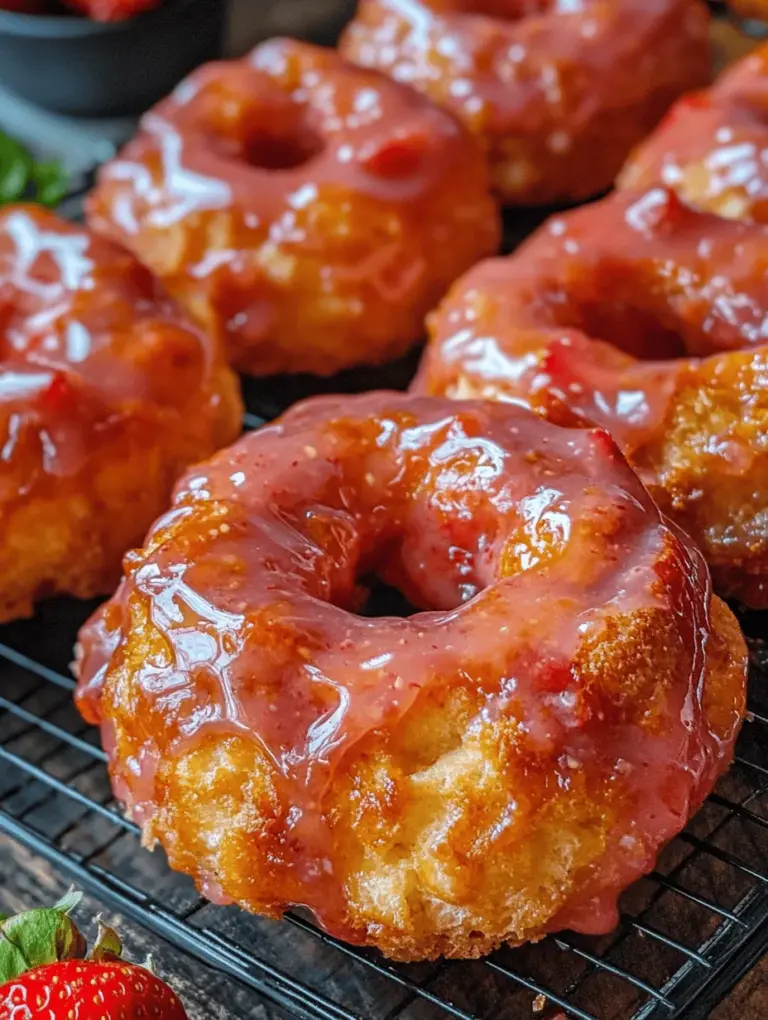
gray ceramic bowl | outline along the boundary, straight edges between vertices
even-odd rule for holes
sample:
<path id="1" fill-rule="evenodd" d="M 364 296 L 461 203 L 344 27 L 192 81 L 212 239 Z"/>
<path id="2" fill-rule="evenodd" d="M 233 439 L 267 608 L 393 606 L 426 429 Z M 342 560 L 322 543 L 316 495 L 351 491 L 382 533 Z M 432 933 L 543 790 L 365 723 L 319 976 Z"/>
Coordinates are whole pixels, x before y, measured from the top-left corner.
<path id="1" fill-rule="evenodd" d="M 158 8 L 123 22 L 99 23 L 78 16 L 28 15 L 0 10 L 0 82 L 9 89 L 48 110 L 82 116 L 111 116 L 141 112 L 169 92 L 194 66 L 220 55 L 226 18 L 227 0 L 167 0 Z"/>

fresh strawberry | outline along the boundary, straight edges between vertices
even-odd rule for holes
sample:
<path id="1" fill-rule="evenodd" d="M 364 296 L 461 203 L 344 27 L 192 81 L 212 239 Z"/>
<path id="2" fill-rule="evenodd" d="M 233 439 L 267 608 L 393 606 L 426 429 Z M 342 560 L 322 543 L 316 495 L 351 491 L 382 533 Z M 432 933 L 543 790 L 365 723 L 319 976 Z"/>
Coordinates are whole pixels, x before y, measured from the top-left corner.
<path id="1" fill-rule="evenodd" d="M 104 22 L 126 20 L 130 18 L 159 6 L 162 0 L 63 0 L 67 5 L 75 11 L 94 20 Z"/>
<path id="2" fill-rule="evenodd" d="M 111 1020 L 135 1020 L 153 1018 L 160 1020 L 187 1020 L 186 1013 L 175 993 L 148 968 L 127 963 L 120 959 L 122 948 L 119 937 L 112 929 L 99 925 L 99 935 L 91 956 L 87 959 L 85 942 L 69 916 L 69 912 L 79 901 L 79 895 L 72 893 L 53 909 L 31 911 L 3 921 L 0 925 L 0 976 L 6 981 L 0 988 L 0 1020 Z"/>
<path id="3" fill-rule="evenodd" d="M 186 1014 L 178 998 L 169 987 L 147 969 L 117 961 L 67 960 L 28 972 L 0 987 L 0 1019 L 15 1020 L 22 1015 L 27 1020 L 103 1020 L 135 1020 L 155 1017 L 159 1020 L 187 1020 Z M 26 1007 L 21 1013 L 18 1007 Z"/>

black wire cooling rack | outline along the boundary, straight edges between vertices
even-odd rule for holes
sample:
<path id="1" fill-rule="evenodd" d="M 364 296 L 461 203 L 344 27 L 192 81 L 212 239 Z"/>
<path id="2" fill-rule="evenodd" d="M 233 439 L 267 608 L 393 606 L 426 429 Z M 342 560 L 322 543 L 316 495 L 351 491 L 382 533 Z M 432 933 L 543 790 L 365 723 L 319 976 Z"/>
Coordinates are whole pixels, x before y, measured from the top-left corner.
<path id="1" fill-rule="evenodd" d="M 751 643 L 750 715 L 739 742 L 736 762 L 686 830 L 663 852 L 654 871 L 624 894 L 620 927 L 608 937 L 589 938 L 566 933 L 517 950 L 503 949 L 482 961 L 400 965 L 334 940 L 297 913 L 280 924 L 249 916 L 232 908 L 215 908 L 199 897 L 188 879 L 171 873 L 161 853 L 141 850 L 137 827 L 123 818 L 111 794 L 97 732 L 82 723 L 72 703 L 73 682 L 68 667 L 77 630 L 95 606 L 67 600 L 45 604 L 36 617 L 0 629 L 0 830 L 70 875 L 74 882 L 200 961 L 227 974 L 297 1020 L 518 1020 L 562 1014 L 580 1020 L 700 1020 L 768 950 L 768 647 L 768 614 L 741 615 Z M 305 378 L 245 384 L 246 428 L 255 428 L 298 399 L 320 389 L 342 391 L 404 386 L 414 370 L 416 355 L 385 370 L 348 373 L 328 383 Z M 516 217 L 507 233 L 508 248 L 531 229 L 541 216 Z M 81 188 L 65 204 L 67 214 L 76 217 Z"/>

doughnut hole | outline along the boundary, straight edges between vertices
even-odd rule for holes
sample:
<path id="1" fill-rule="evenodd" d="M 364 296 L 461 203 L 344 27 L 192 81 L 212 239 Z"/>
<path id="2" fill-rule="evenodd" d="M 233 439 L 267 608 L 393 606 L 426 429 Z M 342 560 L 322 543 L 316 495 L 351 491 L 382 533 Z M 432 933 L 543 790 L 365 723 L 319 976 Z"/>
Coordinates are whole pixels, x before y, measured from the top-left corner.
<path id="1" fill-rule="evenodd" d="M 253 132 L 247 139 L 245 150 L 245 158 L 250 165 L 262 169 L 274 171 L 293 169 L 303 166 L 322 150 L 323 146 L 322 140 L 308 129 L 301 130 L 291 134 L 265 128 Z"/>
<path id="2" fill-rule="evenodd" d="M 696 236 L 698 215 L 683 205 L 673 192 L 659 187 L 639 196 L 617 198 L 628 226 L 616 227 L 623 232 L 614 250 L 597 230 L 593 247 L 583 240 L 579 231 L 568 232 L 568 218 L 555 218 L 528 243 L 530 249 L 551 237 L 559 268 L 535 280 L 527 297 L 532 306 L 536 323 L 577 330 L 592 340 L 602 341 L 641 361 L 657 361 L 709 354 L 744 342 L 739 330 L 748 331 L 751 308 L 742 320 L 727 307 L 730 300 L 738 310 L 741 298 L 725 289 L 721 306 L 711 307 L 712 302 L 695 297 L 693 280 L 702 291 L 712 290 L 719 278 L 705 257 L 691 256 L 682 249 L 681 239 Z M 625 247 L 623 241 L 634 232 L 657 241 L 657 247 Z M 582 246 L 588 250 L 582 260 L 577 256 Z M 669 248 L 665 248 L 664 237 L 673 238 Z M 608 211 L 611 202 L 609 198 L 604 204 Z"/>
<path id="3" fill-rule="evenodd" d="M 301 168 L 324 150 L 324 140 L 311 124 L 311 111 L 306 101 L 272 86 L 256 88 L 257 74 L 253 67 L 231 67 L 229 76 L 221 80 L 209 76 L 196 96 L 197 115 L 189 125 L 189 144 L 210 142 L 224 155 L 256 170 L 283 171 Z"/>
<path id="4" fill-rule="evenodd" d="M 558 305 L 555 316 L 557 325 L 578 330 L 592 339 L 614 344 L 626 354 L 645 361 L 669 360 L 688 356 L 685 340 L 681 334 L 682 326 L 668 302 L 631 274 L 622 267 L 614 269 L 609 265 L 601 267 L 601 272 L 585 286 L 584 293 L 570 293 L 567 305 Z M 604 301 L 598 298 L 596 292 L 602 286 L 606 287 Z"/>

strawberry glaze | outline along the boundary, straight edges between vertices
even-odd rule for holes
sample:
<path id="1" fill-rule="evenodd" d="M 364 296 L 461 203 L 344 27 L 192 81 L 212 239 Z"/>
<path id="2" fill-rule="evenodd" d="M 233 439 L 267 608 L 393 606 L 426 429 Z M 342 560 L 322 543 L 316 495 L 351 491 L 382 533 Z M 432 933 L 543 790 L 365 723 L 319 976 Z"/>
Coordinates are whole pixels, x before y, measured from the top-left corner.
<path id="1" fill-rule="evenodd" d="M 609 187 L 629 152 L 654 127 L 676 97 L 709 81 L 711 59 L 706 6 L 695 0 L 399 0 L 359 0 L 357 14 L 342 37 L 341 51 L 355 63 L 383 71 L 399 82 L 413 87 L 456 115 L 486 146 L 495 190 L 508 204 L 552 203 L 586 198 Z"/>
<path id="2" fill-rule="evenodd" d="M 768 145 L 768 47 L 767 43 L 728 69 L 711 88 L 685 96 L 672 109 L 657 130 L 639 146 L 619 176 L 619 186 L 636 190 L 663 184 L 675 190 L 687 203 L 733 219 L 749 219 L 762 223 L 768 222 L 768 166 L 765 155 Z"/>
<path id="3" fill-rule="evenodd" d="M 656 436 L 663 427 L 677 389 L 702 358 L 768 346 L 768 234 L 764 229 L 689 210 L 669 189 L 658 188 L 642 195 L 624 192 L 566 214 L 553 217 L 512 256 L 482 262 L 461 279 L 430 321 L 431 340 L 412 390 L 459 397 L 478 396 L 525 402 L 556 418 L 595 423 L 608 429 L 628 457 Z"/>
<path id="4" fill-rule="evenodd" d="M 186 401 L 186 394 L 199 390 L 203 401 L 199 414 L 216 417 L 219 398 L 205 392 L 215 362 L 215 344 L 184 323 L 179 313 L 148 272 L 127 252 L 37 207 L 14 206 L 0 213 L 0 404 L 0 496 L 28 493 L 36 478 L 73 475 L 82 469 L 94 447 L 128 426 L 128 421 L 175 414 Z"/>

